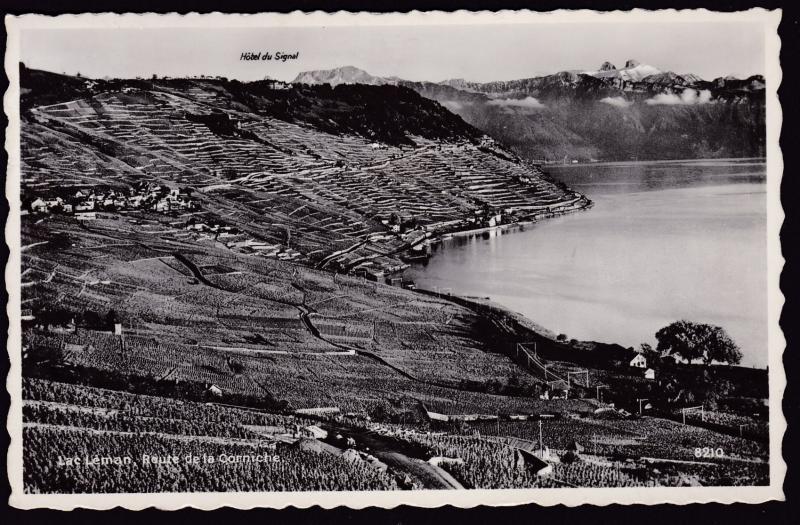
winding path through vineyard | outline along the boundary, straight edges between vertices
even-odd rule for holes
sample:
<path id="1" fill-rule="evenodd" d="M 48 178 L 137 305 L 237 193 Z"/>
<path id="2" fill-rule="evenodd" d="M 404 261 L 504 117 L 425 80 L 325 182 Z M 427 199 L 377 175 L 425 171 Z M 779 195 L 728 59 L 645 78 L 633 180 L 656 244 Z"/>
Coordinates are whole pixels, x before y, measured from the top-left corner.
<path id="1" fill-rule="evenodd" d="M 401 443 L 394 439 L 369 431 L 331 424 L 322 425 L 329 430 L 329 434 L 341 434 L 344 438 L 351 437 L 362 447 L 395 470 L 408 475 L 419 482 L 427 489 L 464 489 L 462 485 L 446 471 L 418 457 L 423 454 L 422 450 L 416 449 L 409 443 Z"/>

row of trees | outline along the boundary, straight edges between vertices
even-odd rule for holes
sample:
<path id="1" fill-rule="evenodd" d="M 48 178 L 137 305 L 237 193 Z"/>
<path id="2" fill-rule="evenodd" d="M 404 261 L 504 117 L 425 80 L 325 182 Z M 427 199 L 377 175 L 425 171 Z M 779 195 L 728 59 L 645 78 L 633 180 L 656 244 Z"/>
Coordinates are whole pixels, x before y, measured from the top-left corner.
<path id="1" fill-rule="evenodd" d="M 115 323 L 119 322 L 119 318 L 117 313 L 113 308 L 104 314 L 91 310 L 86 310 L 82 312 L 75 312 L 56 305 L 47 305 L 40 309 L 32 309 L 36 320 L 34 324 L 45 328 L 49 326 L 60 327 L 67 327 L 71 325 L 77 325 L 92 330 L 100 330 L 109 331 L 113 330 Z"/>

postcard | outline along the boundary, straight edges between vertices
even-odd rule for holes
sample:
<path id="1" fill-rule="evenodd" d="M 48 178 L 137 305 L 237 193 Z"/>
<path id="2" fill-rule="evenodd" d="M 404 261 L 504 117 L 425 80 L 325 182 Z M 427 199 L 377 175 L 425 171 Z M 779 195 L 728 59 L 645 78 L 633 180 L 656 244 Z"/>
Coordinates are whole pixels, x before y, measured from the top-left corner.
<path id="1" fill-rule="evenodd" d="M 25 15 L 6 18 L 7 197 L 11 210 L 6 226 L 11 410 L 8 415 L 10 504 L 22 508 L 334 507 L 621 503 L 758 502 L 783 499 L 783 338 L 778 322 L 784 298 L 779 290 L 781 205 L 779 11 L 629 11 L 339 13 Z"/>

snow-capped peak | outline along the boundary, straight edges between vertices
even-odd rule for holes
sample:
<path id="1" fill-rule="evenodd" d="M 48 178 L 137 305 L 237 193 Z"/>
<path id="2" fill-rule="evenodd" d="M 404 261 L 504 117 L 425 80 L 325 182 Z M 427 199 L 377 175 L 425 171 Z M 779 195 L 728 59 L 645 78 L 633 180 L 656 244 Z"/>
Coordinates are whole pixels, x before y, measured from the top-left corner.
<path id="1" fill-rule="evenodd" d="M 599 78 L 620 78 L 624 80 L 637 82 L 651 75 L 657 74 L 662 72 L 657 68 L 646 64 L 642 64 L 633 59 L 627 60 L 624 68 L 616 70 L 610 62 L 606 62 L 601 66 L 600 70 L 594 71 L 589 71 L 584 73 Z"/>
<path id="2" fill-rule="evenodd" d="M 687 82 L 691 84 L 703 81 L 701 77 L 695 74 L 689 73 L 688 73 L 686 74 L 681 75 Z"/>

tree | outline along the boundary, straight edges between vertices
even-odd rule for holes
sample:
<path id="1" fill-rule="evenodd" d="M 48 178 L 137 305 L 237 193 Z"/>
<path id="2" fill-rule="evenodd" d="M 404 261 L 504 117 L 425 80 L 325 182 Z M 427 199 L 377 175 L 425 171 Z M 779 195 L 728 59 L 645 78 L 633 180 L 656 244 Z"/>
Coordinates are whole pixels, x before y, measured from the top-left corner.
<path id="1" fill-rule="evenodd" d="M 384 405 L 380 404 L 377 404 L 370 409 L 369 414 L 371 420 L 378 422 L 384 422 L 390 419 L 390 413 Z"/>
<path id="2" fill-rule="evenodd" d="M 718 326 L 679 320 L 659 330 L 655 335 L 658 342 L 656 350 L 661 353 L 666 352 L 684 359 L 687 363 L 700 358 L 706 366 L 713 361 L 731 364 L 738 364 L 741 360 L 742 354 L 738 346 L 730 337 L 724 329 Z"/>
<path id="3" fill-rule="evenodd" d="M 492 378 L 485 382 L 485 391 L 490 394 L 500 393 L 501 387 L 501 383 L 496 379 Z"/>
<path id="4" fill-rule="evenodd" d="M 113 331 L 116 323 L 118 322 L 118 317 L 116 312 L 114 309 L 110 309 L 106 316 L 105 323 L 107 328 Z"/>
<path id="5" fill-rule="evenodd" d="M 104 323 L 100 316 L 96 311 L 90 310 L 86 310 L 83 315 L 83 322 L 85 327 L 89 329 L 95 330 L 99 330 L 104 327 Z"/>
<path id="6" fill-rule="evenodd" d="M 59 307 L 52 307 L 48 306 L 38 313 L 38 317 L 42 325 L 46 326 L 51 325 L 51 326 L 68 327 L 72 319 L 72 313 L 69 311 Z"/>

